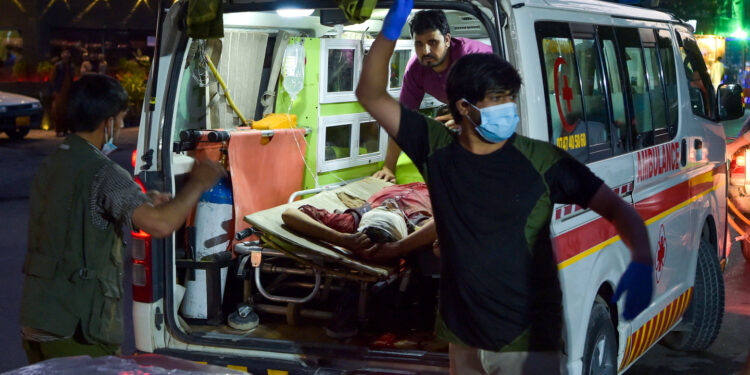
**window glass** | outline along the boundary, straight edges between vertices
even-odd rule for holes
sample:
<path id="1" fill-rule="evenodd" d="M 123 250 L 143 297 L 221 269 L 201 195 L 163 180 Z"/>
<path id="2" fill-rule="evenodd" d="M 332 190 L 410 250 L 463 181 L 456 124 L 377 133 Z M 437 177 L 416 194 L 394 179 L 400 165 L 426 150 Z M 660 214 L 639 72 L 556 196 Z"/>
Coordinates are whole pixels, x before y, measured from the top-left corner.
<path id="1" fill-rule="evenodd" d="M 659 64 L 659 55 L 654 45 L 650 46 L 644 46 L 644 53 L 647 72 L 648 84 L 648 89 L 650 93 L 653 119 L 653 129 L 656 131 L 662 129 L 666 129 L 667 125 L 666 118 L 666 110 L 665 95 L 661 80 L 661 72 Z"/>
<path id="2" fill-rule="evenodd" d="M 345 125 L 339 125 L 326 127 L 325 132 L 326 132 L 325 139 L 325 161 L 347 158 L 351 155 L 350 147 L 352 124 L 347 124 Z"/>
<path id="3" fill-rule="evenodd" d="M 354 61 L 355 49 L 328 49 L 328 80 L 327 84 L 328 92 L 349 92 L 354 90 Z"/>
<path id="4" fill-rule="evenodd" d="M 666 92 L 667 102 L 667 123 L 671 139 L 676 134 L 678 118 L 678 110 L 679 106 L 677 92 L 677 86 L 674 53 L 670 33 L 668 30 L 659 30 L 657 40 Z"/>
<path id="5" fill-rule="evenodd" d="M 615 154 L 623 153 L 628 147 L 628 129 L 627 112 L 620 67 L 618 63 L 616 42 L 613 29 L 610 27 L 599 27 L 598 32 L 606 73 L 612 110 L 612 120 L 614 121 L 615 143 Z"/>
<path id="6" fill-rule="evenodd" d="M 380 128 L 376 122 L 372 121 L 360 123 L 359 150 L 359 155 L 363 155 L 373 153 L 379 151 L 380 135 Z"/>
<path id="7" fill-rule="evenodd" d="M 536 25 L 542 61 L 545 73 L 545 83 L 547 94 L 548 115 L 550 119 L 551 141 L 561 148 L 567 151 L 577 159 L 585 162 L 588 158 L 588 145 L 586 133 L 586 124 L 583 118 L 580 87 L 573 42 L 570 36 L 570 32 L 567 24 L 541 22 Z"/>
<path id="8" fill-rule="evenodd" d="M 592 34 L 592 39 L 574 39 L 576 55 L 581 77 L 583 99 L 587 129 L 587 143 L 590 148 L 599 145 L 607 147 L 611 147 L 607 104 L 602 81 L 602 71 L 597 49 Z"/>
<path id="9" fill-rule="evenodd" d="M 653 128 L 650 97 L 648 87 L 646 72 L 644 68 L 644 58 L 640 43 L 640 37 L 637 29 L 629 28 L 618 28 L 616 31 L 617 39 L 622 57 L 625 61 L 626 78 L 630 89 L 630 97 L 633 108 L 632 145 L 636 148 L 641 148 L 653 144 L 652 137 L 652 132 Z"/>
<path id="10" fill-rule="evenodd" d="M 681 56 L 685 68 L 687 79 L 689 83 L 689 90 L 691 101 L 691 106 L 694 114 L 708 118 L 713 118 L 713 110 L 712 106 L 714 96 L 713 87 L 709 76 L 700 50 L 693 36 L 687 30 L 679 28 L 677 33 Z"/>
<path id="11" fill-rule="evenodd" d="M 390 65 L 390 85 L 389 83 L 390 89 L 401 88 L 406 67 L 409 60 L 411 56 L 411 50 L 396 50 L 391 58 Z"/>

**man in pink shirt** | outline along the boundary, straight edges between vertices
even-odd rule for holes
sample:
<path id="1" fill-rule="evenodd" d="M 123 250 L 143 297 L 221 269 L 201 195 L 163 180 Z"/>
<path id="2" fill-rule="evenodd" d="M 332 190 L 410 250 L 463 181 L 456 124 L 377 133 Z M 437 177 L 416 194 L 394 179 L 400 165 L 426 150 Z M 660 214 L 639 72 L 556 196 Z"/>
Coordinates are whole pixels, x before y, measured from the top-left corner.
<path id="1" fill-rule="evenodd" d="M 422 10 L 414 15 L 410 23 L 410 30 L 413 37 L 416 55 L 412 57 L 406 68 L 399 101 L 411 109 L 418 109 L 426 93 L 444 103 L 448 102 L 445 85 L 449 70 L 453 63 L 463 56 L 472 53 L 492 53 L 492 47 L 481 42 L 459 37 L 451 37 L 450 30 L 445 13 L 441 10 Z M 384 167 L 372 176 L 392 182 L 396 182 L 395 174 L 396 164 L 401 151 L 393 139 L 389 139 Z M 445 122 L 450 120 L 450 114 L 437 119 Z"/>

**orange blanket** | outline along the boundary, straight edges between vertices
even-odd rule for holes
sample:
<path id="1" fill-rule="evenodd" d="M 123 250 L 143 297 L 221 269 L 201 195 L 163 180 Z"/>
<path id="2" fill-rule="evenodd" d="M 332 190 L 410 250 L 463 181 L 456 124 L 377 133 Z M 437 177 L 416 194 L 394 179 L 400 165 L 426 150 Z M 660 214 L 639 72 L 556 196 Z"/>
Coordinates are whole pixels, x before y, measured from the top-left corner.
<path id="1" fill-rule="evenodd" d="M 305 129 L 275 129 L 273 137 L 264 139 L 259 130 L 242 130 L 231 132 L 228 151 L 229 170 L 232 182 L 235 222 L 234 227 L 235 233 L 240 231 L 250 226 L 241 218 L 252 213 L 274 207 L 286 203 L 292 193 L 301 189 L 304 173 L 304 166 L 303 157 L 306 145 L 304 137 Z"/>

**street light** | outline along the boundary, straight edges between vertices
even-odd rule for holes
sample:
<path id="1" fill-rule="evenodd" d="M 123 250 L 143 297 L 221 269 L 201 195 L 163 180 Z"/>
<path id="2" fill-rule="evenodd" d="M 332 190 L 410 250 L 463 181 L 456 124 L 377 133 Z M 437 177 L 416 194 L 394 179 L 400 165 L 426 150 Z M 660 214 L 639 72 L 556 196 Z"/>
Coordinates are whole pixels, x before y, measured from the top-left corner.
<path id="1" fill-rule="evenodd" d="M 731 35 L 731 37 L 739 39 L 745 39 L 747 36 L 747 32 L 740 28 L 737 28 Z"/>

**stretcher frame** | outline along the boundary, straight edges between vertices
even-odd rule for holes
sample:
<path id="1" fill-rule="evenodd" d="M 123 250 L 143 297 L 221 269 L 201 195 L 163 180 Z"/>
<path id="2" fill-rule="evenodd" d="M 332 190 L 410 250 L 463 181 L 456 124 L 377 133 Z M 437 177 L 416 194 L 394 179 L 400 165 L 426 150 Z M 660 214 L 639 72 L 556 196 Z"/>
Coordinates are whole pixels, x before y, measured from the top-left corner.
<path id="1" fill-rule="evenodd" d="M 306 204 L 331 211 L 338 210 L 343 211 L 348 209 L 336 194 L 343 192 L 364 200 L 392 183 L 370 177 L 349 183 L 339 183 L 293 193 L 290 197 L 289 203 L 251 214 L 244 217 L 260 237 L 260 241 L 239 243 L 235 247 L 235 251 L 240 257 L 239 274 L 245 271 L 248 260 L 252 268 L 255 287 L 262 296 L 270 301 L 287 304 L 286 308 L 264 304 L 255 304 L 256 310 L 286 315 L 289 324 L 294 324 L 299 316 L 318 318 L 332 318 L 331 312 L 299 308 L 303 304 L 309 302 L 323 291 L 327 295 L 331 288 L 330 279 L 342 279 L 359 282 L 359 292 L 358 315 L 361 320 L 366 320 L 367 298 L 368 290 L 373 283 L 390 283 L 398 278 L 398 270 L 377 265 L 371 265 L 351 257 L 349 251 L 319 240 L 310 239 L 294 232 L 285 226 L 282 220 L 282 213 L 289 208 L 297 208 Z M 282 296 L 273 294 L 264 287 L 261 281 L 262 272 L 271 272 L 312 276 L 315 280 L 308 295 L 301 297 Z M 300 268 L 276 267 L 268 263 L 279 257 L 288 258 L 299 264 Z M 250 282 L 246 279 L 245 288 L 245 299 L 250 297 Z M 297 197 L 310 194 L 316 195 L 295 201 Z"/>

